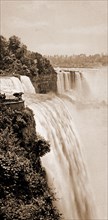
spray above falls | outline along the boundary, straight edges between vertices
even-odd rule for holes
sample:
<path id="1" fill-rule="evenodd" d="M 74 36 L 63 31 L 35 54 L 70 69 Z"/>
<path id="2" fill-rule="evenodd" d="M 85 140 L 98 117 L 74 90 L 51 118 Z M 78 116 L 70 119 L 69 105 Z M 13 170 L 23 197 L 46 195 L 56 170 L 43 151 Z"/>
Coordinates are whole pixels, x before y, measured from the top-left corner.
<path id="1" fill-rule="evenodd" d="M 107 85 L 108 73 L 107 68 L 103 68 L 102 70 L 97 68 L 97 69 L 83 69 L 78 68 L 76 69 L 72 68 L 68 69 L 62 68 L 63 69 L 57 68 L 55 68 L 55 69 L 57 73 L 57 90 L 59 95 L 64 95 L 72 101 L 74 100 L 75 102 L 76 103 L 93 105 L 102 104 L 107 104 L 108 100 L 107 99 Z"/>

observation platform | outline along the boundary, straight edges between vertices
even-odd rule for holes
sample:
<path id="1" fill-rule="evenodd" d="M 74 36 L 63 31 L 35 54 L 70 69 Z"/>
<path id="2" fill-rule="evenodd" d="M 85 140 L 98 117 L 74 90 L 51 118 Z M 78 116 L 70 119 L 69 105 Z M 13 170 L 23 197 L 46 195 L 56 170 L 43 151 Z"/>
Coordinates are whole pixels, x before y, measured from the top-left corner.
<path id="1" fill-rule="evenodd" d="M 21 92 L 19 93 L 15 93 L 12 95 L 16 98 L 11 99 L 7 99 L 5 94 L 1 94 L 0 92 L 0 107 L 5 106 L 9 107 L 7 108 L 12 108 L 14 110 L 18 109 L 16 110 L 22 110 L 24 107 L 24 100 L 22 100 L 22 94 L 24 93 Z"/>

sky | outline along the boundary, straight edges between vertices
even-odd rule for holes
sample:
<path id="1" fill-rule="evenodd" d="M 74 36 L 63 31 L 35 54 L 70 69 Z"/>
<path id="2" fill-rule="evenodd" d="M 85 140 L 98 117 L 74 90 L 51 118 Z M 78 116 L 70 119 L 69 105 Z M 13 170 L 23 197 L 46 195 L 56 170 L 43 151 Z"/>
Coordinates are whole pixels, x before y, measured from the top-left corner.
<path id="1" fill-rule="evenodd" d="M 1 0 L 1 25 L 0 34 L 7 38 L 7 39 L 11 36 L 15 35 L 19 37 L 23 43 L 27 45 L 28 49 L 34 51 L 38 52 L 44 55 L 53 55 L 55 54 L 62 55 L 85 54 L 108 53 L 107 40 L 107 18 L 108 14 L 107 7 L 108 0 L 46 0 L 24 0 Z"/>

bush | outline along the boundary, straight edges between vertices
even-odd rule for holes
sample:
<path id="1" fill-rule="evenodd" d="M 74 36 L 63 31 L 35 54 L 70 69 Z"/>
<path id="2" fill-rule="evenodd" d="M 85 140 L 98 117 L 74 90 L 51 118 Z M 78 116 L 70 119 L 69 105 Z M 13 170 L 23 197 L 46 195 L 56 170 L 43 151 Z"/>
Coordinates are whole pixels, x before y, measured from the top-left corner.
<path id="1" fill-rule="evenodd" d="M 41 165 L 40 156 L 42 156 L 50 150 L 49 144 L 43 139 L 39 136 L 36 135 L 35 128 L 35 123 L 32 111 L 27 108 L 21 111 L 13 110 L 5 107 L 1 109 L 0 120 L 0 131 L 1 135 L 0 144 L 0 178 L 0 219 L 11 220 L 16 220 L 14 219 L 23 220 L 59 220 L 61 216 L 57 210 L 53 205 L 54 195 L 49 187 L 48 187 L 46 174 L 44 170 Z"/>

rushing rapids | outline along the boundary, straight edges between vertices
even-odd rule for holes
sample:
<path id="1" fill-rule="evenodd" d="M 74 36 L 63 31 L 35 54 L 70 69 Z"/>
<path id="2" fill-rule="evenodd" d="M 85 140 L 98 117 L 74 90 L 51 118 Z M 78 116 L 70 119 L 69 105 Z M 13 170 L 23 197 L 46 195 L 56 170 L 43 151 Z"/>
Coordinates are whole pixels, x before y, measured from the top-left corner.
<path id="1" fill-rule="evenodd" d="M 77 101 L 84 102 L 88 100 L 93 101 L 93 96 L 95 97 L 95 101 L 99 96 L 99 91 L 95 90 L 96 84 L 92 79 L 89 86 L 87 82 L 88 80 L 88 76 L 85 70 L 85 75 L 80 73 L 79 70 L 77 72 L 73 71 L 61 71 L 57 70 L 58 74 L 58 93 L 61 94 L 57 96 L 53 95 L 45 96 L 35 94 L 30 79 L 23 76 L 21 78 L 21 82 L 17 77 L 5 78 L 1 77 L 1 92 L 13 92 L 12 90 L 25 92 L 25 100 L 27 105 L 33 110 L 35 119 L 36 119 L 37 131 L 49 141 L 51 145 L 51 152 L 42 158 L 42 162 L 46 169 L 49 183 L 56 191 L 56 196 L 58 199 L 56 204 L 60 210 L 63 214 L 63 219 L 91 220 L 96 219 L 96 209 L 94 204 L 94 200 L 89 184 L 87 169 L 84 160 L 82 153 L 81 146 L 77 133 L 74 127 L 73 116 L 72 117 L 73 99 L 76 104 Z M 101 102 L 103 99 L 104 93 L 101 97 Z M 90 89 L 94 86 L 94 90 Z M 99 79 L 98 82 L 99 85 Z"/>

